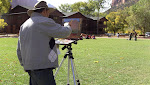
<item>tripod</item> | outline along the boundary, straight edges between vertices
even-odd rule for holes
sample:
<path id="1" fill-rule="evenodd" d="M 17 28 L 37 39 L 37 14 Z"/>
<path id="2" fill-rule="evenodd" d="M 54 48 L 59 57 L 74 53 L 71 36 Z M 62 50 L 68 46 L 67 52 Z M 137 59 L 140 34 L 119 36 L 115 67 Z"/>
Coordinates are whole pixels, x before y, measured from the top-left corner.
<path id="1" fill-rule="evenodd" d="M 64 58 L 62 60 L 57 70 L 56 71 L 54 76 L 54 79 L 56 76 L 65 59 L 67 58 L 68 55 L 68 80 L 67 80 L 67 85 L 71 85 L 69 84 L 69 77 L 70 77 L 70 62 L 71 62 L 71 68 L 72 68 L 73 80 L 74 80 L 74 85 L 76 85 L 76 82 L 77 82 L 77 85 L 80 85 L 80 83 L 78 79 L 77 80 L 75 79 L 75 72 L 78 73 L 75 70 L 74 62 L 73 59 L 75 58 L 73 57 L 72 48 L 71 46 L 72 46 L 72 43 L 70 43 L 66 45 L 62 48 L 63 51 L 66 48 L 69 50 L 66 52 L 66 54 L 64 55 Z M 75 41 L 74 44 L 78 44 Z M 77 74 L 76 77 L 78 77 Z M 75 71 L 75 72 L 74 72 Z"/>

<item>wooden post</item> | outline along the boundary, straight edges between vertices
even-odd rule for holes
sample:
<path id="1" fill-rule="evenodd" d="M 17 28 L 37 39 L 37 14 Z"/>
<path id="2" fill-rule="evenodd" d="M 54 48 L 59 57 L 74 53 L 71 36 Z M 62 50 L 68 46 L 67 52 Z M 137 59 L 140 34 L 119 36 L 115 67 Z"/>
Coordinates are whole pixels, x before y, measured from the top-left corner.
<path id="1" fill-rule="evenodd" d="M 16 25 L 13 25 L 13 29 L 12 33 L 16 33 Z"/>

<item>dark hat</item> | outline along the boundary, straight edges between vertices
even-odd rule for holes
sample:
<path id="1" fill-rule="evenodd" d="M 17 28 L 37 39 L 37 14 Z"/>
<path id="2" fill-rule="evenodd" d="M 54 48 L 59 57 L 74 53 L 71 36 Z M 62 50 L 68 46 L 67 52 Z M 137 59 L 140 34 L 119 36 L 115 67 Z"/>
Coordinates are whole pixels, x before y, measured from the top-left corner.
<path id="1" fill-rule="evenodd" d="M 27 13 L 30 17 L 31 15 L 34 11 L 35 10 L 41 9 L 44 8 L 50 9 L 50 13 L 54 12 L 56 9 L 55 7 L 51 5 L 49 8 L 47 4 L 45 1 L 40 1 L 36 3 L 33 9 L 29 9 L 27 12 Z"/>

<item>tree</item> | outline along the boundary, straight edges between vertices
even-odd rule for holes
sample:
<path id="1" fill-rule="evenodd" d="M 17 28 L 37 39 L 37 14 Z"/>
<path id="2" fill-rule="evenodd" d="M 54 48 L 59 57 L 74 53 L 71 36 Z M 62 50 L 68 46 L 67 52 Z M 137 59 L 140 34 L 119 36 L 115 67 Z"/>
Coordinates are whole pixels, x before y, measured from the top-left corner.
<path id="1" fill-rule="evenodd" d="M 0 16 L 1 18 L 1 16 L 3 13 L 7 13 L 9 8 L 10 8 L 10 0 L 0 0 Z M 0 25 L 0 30 L 6 26 L 7 26 L 7 23 L 3 21 L 5 20 L 0 18 Z"/>
<path id="2" fill-rule="evenodd" d="M 125 33 L 126 29 L 128 28 L 128 23 L 127 23 L 126 18 L 129 16 L 129 8 L 127 7 L 124 8 L 124 10 L 118 10 L 120 16 L 120 18 L 122 22 L 123 23 L 121 29 L 118 30 L 121 31 L 122 33 Z M 124 24 L 124 25 L 123 25 Z"/>
<path id="3" fill-rule="evenodd" d="M 59 9 L 63 12 L 72 12 L 72 10 L 71 5 L 67 4 L 61 4 L 61 6 L 59 6 Z"/>
<path id="4" fill-rule="evenodd" d="M 136 17 L 131 9 L 129 12 L 130 14 L 127 18 L 126 16 L 126 20 L 128 24 L 128 29 L 130 32 L 136 29 L 136 28 L 140 28 L 139 24 L 138 23 Z"/>
<path id="5" fill-rule="evenodd" d="M 124 22 L 122 21 L 124 21 L 121 17 L 119 12 L 112 12 L 110 13 L 106 16 L 106 19 L 109 20 L 103 23 L 108 26 L 107 27 L 106 29 L 105 27 L 105 31 L 109 31 L 114 33 L 115 36 L 115 34 L 119 29 L 124 28 Z"/>
<path id="6" fill-rule="evenodd" d="M 99 17 L 106 17 L 107 15 L 107 13 L 99 13 Z M 97 16 L 98 14 L 98 12 L 95 12 L 91 15 L 93 16 Z"/>
<path id="7" fill-rule="evenodd" d="M 130 13 L 129 11 L 130 16 L 126 18 L 127 23 L 128 22 L 130 29 L 132 26 L 133 31 L 134 30 L 138 29 L 142 31 L 143 35 L 146 31 L 150 31 L 150 10 L 149 12 L 150 8 L 150 1 L 148 0 L 140 0 L 139 2 L 131 7 L 130 8 Z"/>
<path id="8" fill-rule="evenodd" d="M 95 11 L 94 6 L 92 3 L 86 2 L 77 2 L 73 4 L 72 3 L 71 7 L 73 10 L 73 12 L 77 12 L 76 11 L 83 13 L 82 14 L 91 16 L 94 11 Z"/>
<path id="9" fill-rule="evenodd" d="M 92 16 L 93 12 L 94 14 L 95 8 L 93 7 L 95 7 L 92 3 L 86 2 L 77 2 L 75 3 L 70 5 L 68 4 L 61 4 L 61 6 L 59 6 L 59 9 L 63 12 L 81 12 L 82 14 Z M 91 1 L 92 0 L 90 0 L 90 1 Z"/>
<path id="10" fill-rule="evenodd" d="M 94 0 L 94 2 L 93 2 L 95 5 L 95 9 L 96 9 L 98 13 L 96 14 L 98 14 L 97 17 L 98 17 L 97 20 L 97 34 L 99 34 L 98 32 L 99 28 L 98 30 L 99 26 L 98 28 L 99 24 L 98 26 L 99 22 L 99 17 L 101 7 L 102 8 L 104 8 L 104 3 L 107 1 L 103 0 Z"/>
<path id="11" fill-rule="evenodd" d="M 8 23 L 4 22 L 4 19 L 0 19 L 0 29 L 4 28 L 4 27 L 8 25 L 6 24 Z"/>
<path id="12" fill-rule="evenodd" d="M 2 13 L 7 13 L 9 8 L 10 8 L 10 0 L 0 0 L 0 15 L 4 14 Z"/>
<path id="13" fill-rule="evenodd" d="M 91 16 L 94 11 L 95 11 L 94 6 L 92 3 L 88 2 L 78 2 L 76 3 L 75 3 L 72 5 L 73 11 L 78 11 L 82 13 L 83 14 Z"/>

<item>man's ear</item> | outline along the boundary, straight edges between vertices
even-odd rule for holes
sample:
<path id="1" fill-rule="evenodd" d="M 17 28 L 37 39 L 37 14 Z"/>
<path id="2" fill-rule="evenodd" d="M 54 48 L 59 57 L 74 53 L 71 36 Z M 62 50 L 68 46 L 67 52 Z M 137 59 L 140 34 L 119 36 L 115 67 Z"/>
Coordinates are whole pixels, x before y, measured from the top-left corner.
<path id="1" fill-rule="evenodd" d="M 41 14 L 46 17 L 47 16 L 46 11 L 46 9 L 44 9 Z"/>
<path id="2" fill-rule="evenodd" d="M 44 8 L 43 13 L 46 13 L 46 9 L 45 10 Z"/>

